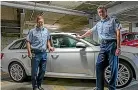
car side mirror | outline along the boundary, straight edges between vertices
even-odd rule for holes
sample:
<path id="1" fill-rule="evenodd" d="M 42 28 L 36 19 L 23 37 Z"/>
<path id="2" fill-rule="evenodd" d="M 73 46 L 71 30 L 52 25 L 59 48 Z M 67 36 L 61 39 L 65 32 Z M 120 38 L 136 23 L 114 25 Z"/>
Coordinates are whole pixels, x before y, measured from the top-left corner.
<path id="1" fill-rule="evenodd" d="M 86 48 L 86 44 L 82 43 L 83 42 L 78 42 L 77 44 L 76 42 L 76 47 L 79 48 Z"/>

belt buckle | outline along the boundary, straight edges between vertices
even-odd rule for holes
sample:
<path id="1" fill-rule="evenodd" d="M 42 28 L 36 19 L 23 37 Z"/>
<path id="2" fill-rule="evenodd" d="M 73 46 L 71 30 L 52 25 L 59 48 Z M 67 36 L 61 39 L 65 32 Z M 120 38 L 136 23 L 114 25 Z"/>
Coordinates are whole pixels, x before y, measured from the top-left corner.
<path id="1" fill-rule="evenodd" d="M 41 49 L 40 52 L 43 52 L 43 49 Z"/>
<path id="2" fill-rule="evenodd" d="M 107 43 L 107 41 L 105 40 L 103 40 L 103 43 Z"/>
<path id="3" fill-rule="evenodd" d="M 39 51 L 43 52 L 46 50 L 42 49 Z"/>

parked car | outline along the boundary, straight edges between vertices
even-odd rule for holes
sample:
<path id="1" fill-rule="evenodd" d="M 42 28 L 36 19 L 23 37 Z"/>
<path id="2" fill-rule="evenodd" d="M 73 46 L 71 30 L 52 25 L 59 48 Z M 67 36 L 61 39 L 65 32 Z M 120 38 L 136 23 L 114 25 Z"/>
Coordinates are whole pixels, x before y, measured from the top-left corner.
<path id="1" fill-rule="evenodd" d="M 126 33 L 122 34 L 122 38 L 123 40 L 121 44 L 122 45 L 136 47 L 138 47 L 138 32 L 133 32 L 129 33 Z"/>
<path id="2" fill-rule="evenodd" d="M 52 77 L 69 78 L 88 79 L 96 79 L 96 70 L 95 66 L 98 54 L 100 50 L 99 44 L 91 40 L 85 38 L 83 39 L 77 39 L 75 33 L 51 33 L 51 42 L 53 47 L 55 47 L 55 51 L 53 52 L 48 52 L 47 50 L 48 56 L 47 65 L 46 69 L 47 71 L 45 74 L 46 77 Z M 14 81 L 19 82 L 23 81 L 27 76 L 31 76 L 31 61 L 27 55 L 26 42 L 25 38 L 24 38 L 13 41 L 12 43 L 2 50 L 1 58 L 2 58 L 1 62 L 2 70 L 6 72 L 9 72 L 10 76 Z M 121 55 L 119 57 L 119 61 L 118 78 L 116 84 L 117 84 L 117 88 L 119 88 L 127 86 L 131 82 L 133 78 L 137 80 L 138 80 L 138 48 L 126 46 L 123 46 Z M 108 83 L 110 79 L 110 68 L 108 65 L 105 69 L 104 75 L 105 79 L 105 82 Z"/>

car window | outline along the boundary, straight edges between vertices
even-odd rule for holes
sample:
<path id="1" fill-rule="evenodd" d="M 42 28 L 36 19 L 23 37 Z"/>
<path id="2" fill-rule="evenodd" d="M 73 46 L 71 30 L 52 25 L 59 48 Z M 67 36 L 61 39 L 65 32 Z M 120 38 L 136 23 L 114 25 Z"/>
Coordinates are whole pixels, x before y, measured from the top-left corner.
<path id="1" fill-rule="evenodd" d="M 135 34 L 135 40 L 138 39 L 138 34 Z"/>
<path id="2" fill-rule="evenodd" d="M 130 34 L 126 36 L 127 40 L 132 41 L 130 40 L 134 40 L 135 36 L 132 34 Z"/>
<path id="3" fill-rule="evenodd" d="M 9 48 L 10 50 L 15 49 L 21 49 L 22 46 L 24 41 L 22 40 L 18 40 L 20 41 L 16 41 L 15 43 L 11 44 L 13 45 Z"/>
<path id="4" fill-rule="evenodd" d="M 23 43 L 22 49 L 27 49 L 26 40 L 24 40 L 24 45 Z"/>
<path id="5" fill-rule="evenodd" d="M 52 42 L 54 47 L 57 48 L 76 48 L 76 43 L 78 42 L 80 42 L 75 39 L 65 35 L 53 35 L 52 38 Z"/>
<path id="6" fill-rule="evenodd" d="M 99 46 L 100 44 L 92 39 L 91 37 L 86 37 L 82 39 L 96 46 Z"/>

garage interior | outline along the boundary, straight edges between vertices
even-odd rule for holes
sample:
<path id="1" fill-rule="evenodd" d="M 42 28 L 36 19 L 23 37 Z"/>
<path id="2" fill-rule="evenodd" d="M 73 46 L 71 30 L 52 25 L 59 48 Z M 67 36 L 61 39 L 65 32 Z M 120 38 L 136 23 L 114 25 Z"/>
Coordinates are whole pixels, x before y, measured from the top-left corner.
<path id="1" fill-rule="evenodd" d="M 41 15 L 43 16 L 45 20 L 45 24 L 44 26 L 51 32 L 68 32 L 79 33 L 81 34 L 85 32 L 88 28 L 92 28 L 96 23 L 96 22 L 100 20 L 97 14 L 97 10 L 96 10 L 99 5 L 105 5 L 110 16 L 115 15 L 120 21 L 123 27 L 122 32 L 138 32 L 138 10 L 137 12 L 138 6 L 138 2 L 136 1 L 32 1 L 28 2 L 14 1 L 10 2 L 2 1 L 1 4 L 1 40 L 1 50 L 14 40 L 18 38 L 20 38 L 25 37 L 29 30 L 35 26 L 35 19 L 37 15 Z M 97 35 L 95 32 L 93 35 L 93 39 L 97 41 Z"/>

